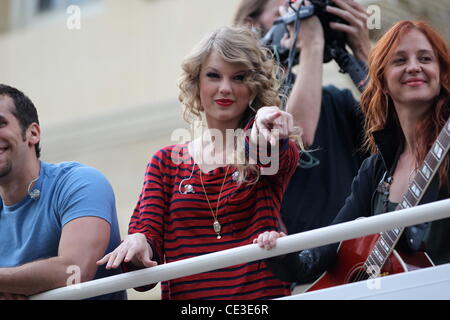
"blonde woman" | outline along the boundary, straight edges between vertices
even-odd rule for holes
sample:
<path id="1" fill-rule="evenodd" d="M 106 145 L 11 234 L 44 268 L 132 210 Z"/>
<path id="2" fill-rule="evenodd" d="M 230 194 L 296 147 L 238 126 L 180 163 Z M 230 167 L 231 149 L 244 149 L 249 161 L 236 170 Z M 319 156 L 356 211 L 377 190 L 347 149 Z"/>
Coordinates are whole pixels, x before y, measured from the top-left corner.
<path id="1" fill-rule="evenodd" d="M 129 234 L 117 249 L 100 260 L 99 264 L 107 263 L 107 268 L 117 268 L 123 261 L 127 269 L 142 268 L 175 261 L 248 244 L 263 231 L 282 231 L 279 213 L 282 195 L 298 161 L 298 150 L 295 143 L 288 138 L 295 133 L 291 114 L 279 110 L 277 69 L 267 51 L 259 46 L 258 40 L 252 32 L 244 28 L 222 27 L 206 37 L 183 62 L 179 99 L 185 107 L 185 118 L 203 120 L 207 133 L 187 143 L 163 148 L 154 154 L 147 167 L 143 189 L 129 224 Z M 163 282 L 162 299 L 268 299 L 290 294 L 289 284 L 276 279 L 263 262 L 253 262 Z M 275 170 L 269 175 L 262 172 L 262 168 L 270 168 L 275 163 Z"/>

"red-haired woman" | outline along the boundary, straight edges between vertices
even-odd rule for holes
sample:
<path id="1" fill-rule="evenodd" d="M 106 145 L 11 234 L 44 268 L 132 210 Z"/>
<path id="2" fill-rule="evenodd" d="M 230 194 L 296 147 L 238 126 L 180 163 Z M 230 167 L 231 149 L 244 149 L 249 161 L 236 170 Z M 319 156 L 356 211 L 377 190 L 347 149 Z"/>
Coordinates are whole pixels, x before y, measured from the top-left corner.
<path id="1" fill-rule="evenodd" d="M 348 198 L 332 224 L 353 220 L 362 216 L 369 216 L 395 210 L 407 190 L 408 186 L 449 117 L 450 95 L 450 59 L 449 50 L 444 40 L 427 23 L 412 21 L 401 21 L 394 25 L 377 43 L 369 56 L 369 83 L 361 98 L 361 107 L 365 114 L 366 146 L 374 154 L 363 163 L 352 185 L 352 193 Z M 410 251 L 425 250 L 435 264 L 450 262 L 450 218 L 438 221 L 406 228 L 396 247 L 400 251 Z M 338 244 L 330 245 L 272 259 L 270 263 L 273 271 L 284 280 L 301 282 L 309 274 L 319 274 L 326 270 L 334 261 Z M 448 176 L 449 160 L 447 155 L 420 202 L 422 204 L 444 199 L 449 197 L 449 185 Z M 284 235 L 276 232 L 265 232 L 255 240 L 260 246 L 269 249 L 274 246 L 277 238 Z"/>

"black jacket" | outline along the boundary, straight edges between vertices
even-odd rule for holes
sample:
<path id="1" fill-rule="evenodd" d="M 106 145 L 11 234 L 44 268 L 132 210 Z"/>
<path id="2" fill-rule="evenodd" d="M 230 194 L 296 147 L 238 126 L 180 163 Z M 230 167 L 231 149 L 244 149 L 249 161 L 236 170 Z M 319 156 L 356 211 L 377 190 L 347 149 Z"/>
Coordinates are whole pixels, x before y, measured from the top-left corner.
<path id="1" fill-rule="evenodd" d="M 391 174 L 395 168 L 399 151 L 403 149 L 404 136 L 392 121 L 382 130 L 378 131 L 373 134 L 379 153 L 370 157 L 363 162 L 359 171 L 352 184 L 350 196 L 346 200 L 344 205 L 331 224 L 336 224 L 353 220 L 359 217 L 374 215 L 374 198 L 377 188 L 385 173 Z M 272 258 L 267 260 L 268 266 L 277 277 L 286 281 L 302 283 L 307 283 L 318 277 L 334 262 L 339 243 L 335 243 L 317 248 L 309 249 L 279 257 Z M 427 223 L 406 228 L 396 248 L 397 250 L 413 252 L 419 250 L 430 227 L 430 223 Z M 423 204 L 447 198 L 449 193 L 439 188 L 439 180 L 436 174 L 419 204 Z M 431 251 L 435 251 L 438 255 L 443 253 L 438 251 L 445 250 L 448 258 L 448 243 L 443 239 L 441 243 L 433 244 L 436 248 L 430 248 Z M 445 219 L 437 222 L 441 231 L 445 228 L 448 232 L 441 233 L 450 234 L 450 219 Z M 449 261 L 437 261 L 440 263 Z"/>

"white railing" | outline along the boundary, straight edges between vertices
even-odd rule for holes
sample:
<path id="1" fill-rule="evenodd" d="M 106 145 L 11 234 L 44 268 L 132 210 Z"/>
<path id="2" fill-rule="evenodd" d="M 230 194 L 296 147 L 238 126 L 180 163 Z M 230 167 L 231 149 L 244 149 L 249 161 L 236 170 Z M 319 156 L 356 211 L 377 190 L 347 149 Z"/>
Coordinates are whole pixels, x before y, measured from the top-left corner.
<path id="1" fill-rule="evenodd" d="M 449 199 L 398 211 L 379 215 L 296 234 L 278 239 L 276 248 L 268 251 L 260 248 L 255 244 L 247 245 L 161 265 L 149 268 L 60 288 L 49 291 L 30 297 L 35 300 L 69 300 L 84 299 L 118 291 L 191 275 L 258 260 L 325 245 L 397 228 L 399 228 L 450 217 L 450 199 Z"/>

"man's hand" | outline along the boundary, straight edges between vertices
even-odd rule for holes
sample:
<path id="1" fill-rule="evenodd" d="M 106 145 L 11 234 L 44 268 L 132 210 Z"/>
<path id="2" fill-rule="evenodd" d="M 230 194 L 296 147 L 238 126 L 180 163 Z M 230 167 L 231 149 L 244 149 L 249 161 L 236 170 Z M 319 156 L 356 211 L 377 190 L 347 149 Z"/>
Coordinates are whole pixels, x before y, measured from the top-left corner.
<path id="1" fill-rule="evenodd" d="M 353 0 L 333 0 L 337 7 L 329 6 L 326 7 L 326 11 L 339 17 L 346 21 L 348 24 L 332 22 L 330 23 L 330 27 L 335 30 L 341 31 L 347 33 L 347 42 L 356 58 L 367 64 L 369 52 L 371 48 L 369 37 L 369 31 L 367 27 L 367 23 L 368 15 L 364 7 L 355 1 Z"/>
<path id="2" fill-rule="evenodd" d="M 296 48 L 299 52 L 303 49 L 307 49 L 312 47 L 320 46 L 323 51 L 324 43 L 324 34 L 322 26 L 317 16 L 313 16 L 308 18 L 301 21 L 299 34 L 297 39 Z M 285 35 L 281 41 L 282 46 L 289 49 L 291 48 L 292 42 L 295 38 L 294 35 L 295 31 L 294 27 L 294 23 L 287 26 L 289 33 Z M 292 9 L 284 7 L 280 7 L 279 10 L 281 16 L 288 14 Z M 295 9 L 301 4 L 298 2 L 294 4 Z M 306 5 L 310 5 L 310 1 L 306 1 Z"/>

